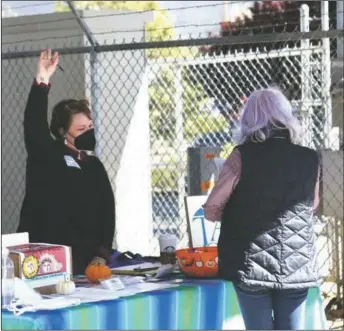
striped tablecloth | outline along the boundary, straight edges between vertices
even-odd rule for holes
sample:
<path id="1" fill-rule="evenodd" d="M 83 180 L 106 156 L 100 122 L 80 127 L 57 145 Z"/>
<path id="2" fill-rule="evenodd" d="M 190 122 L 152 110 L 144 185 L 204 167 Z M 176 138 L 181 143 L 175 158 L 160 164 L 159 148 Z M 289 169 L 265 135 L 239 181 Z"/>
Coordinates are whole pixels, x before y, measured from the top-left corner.
<path id="1" fill-rule="evenodd" d="M 231 283 L 220 280 L 194 280 L 190 281 L 184 280 L 180 287 L 142 294 L 115 300 L 83 305 L 67 309 L 52 311 L 41 311 L 33 313 L 25 313 L 17 318 L 8 312 L 2 312 L 2 330 L 29 330 L 33 329 L 50 330 L 84 330 L 88 329 L 99 330 L 136 330 L 151 329 L 165 330 L 181 329 L 185 330 L 206 329 L 216 330 L 223 329 L 244 329 L 244 326 L 234 288 Z M 304 329 L 325 329 L 325 320 L 321 302 L 319 289 L 310 289 L 307 300 L 307 317 L 305 321 Z"/>

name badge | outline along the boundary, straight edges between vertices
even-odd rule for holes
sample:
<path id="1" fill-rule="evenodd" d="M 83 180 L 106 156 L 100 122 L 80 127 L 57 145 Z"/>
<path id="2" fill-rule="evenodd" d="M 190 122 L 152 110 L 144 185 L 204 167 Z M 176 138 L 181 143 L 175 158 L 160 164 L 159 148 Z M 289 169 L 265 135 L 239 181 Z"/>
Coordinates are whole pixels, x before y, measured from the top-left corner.
<path id="1" fill-rule="evenodd" d="M 81 169 L 79 165 L 74 159 L 74 158 L 68 155 L 65 155 L 64 158 L 67 166 L 70 167 L 74 167 L 80 169 Z"/>

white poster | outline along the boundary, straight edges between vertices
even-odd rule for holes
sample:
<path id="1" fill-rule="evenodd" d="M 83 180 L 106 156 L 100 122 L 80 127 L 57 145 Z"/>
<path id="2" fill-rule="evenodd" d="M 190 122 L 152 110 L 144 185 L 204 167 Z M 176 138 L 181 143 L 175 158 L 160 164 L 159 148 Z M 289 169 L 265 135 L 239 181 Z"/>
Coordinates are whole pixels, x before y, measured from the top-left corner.
<path id="1" fill-rule="evenodd" d="M 185 201 L 186 213 L 188 225 L 188 231 L 190 239 L 190 243 L 191 247 L 198 247 L 213 246 L 217 245 L 218 240 L 220 232 L 220 222 L 211 222 L 205 219 L 203 210 L 202 205 L 206 202 L 207 198 L 206 194 L 201 196 L 191 196 L 185 197 Z"/>

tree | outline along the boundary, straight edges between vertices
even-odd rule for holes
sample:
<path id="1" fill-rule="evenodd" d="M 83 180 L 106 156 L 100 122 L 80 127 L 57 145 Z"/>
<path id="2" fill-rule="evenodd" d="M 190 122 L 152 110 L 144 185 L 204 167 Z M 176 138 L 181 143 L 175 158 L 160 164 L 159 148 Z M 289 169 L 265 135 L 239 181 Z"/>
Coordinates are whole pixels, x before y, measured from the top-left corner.
<path id="1" fill-rule="evenodd" d="M 234 114 L 241 106 L 241 98 L 251 93 L 253 89 L 273 84 L 280 86 L 285 91 L 289 91 L 289 98 L 296 99 L 300 98 L 300 82 L 298 77 L 301 70 L 300 61 L 297 57 L 289 57 L 288 69 L 284 64 L 284 60 L 279 58 L 270 58 L 262 60 L 243 60 L 239 62 L 228 62 L 220 66 L 216 64 L 203 65 L 195 69 L 195 75 L 196 81 L 201 82 L 208 96 L 217 100 L 221 107 L 226 108 Z M 305 3 L 310 7 L 310 30 L 314 31 L 320 28 L 321 5 L 319 1 L 255 1 L 251 9 L 251 13 L 233 22 L 221 22 L 220 27 L 220 36 L 225 37 L 245 35 L 253 35 L 288 32 L 300 31 L 300 6 Z M 214 56 L 232 54 L 236 52 L 265 51 L 277 50 L 286 46 L 293 47 L 300 44 L 298 40 L 288 42 L 274 42 L 227 45 L 216 45 L 209 47 L 202 47 L 200 50 L 203 55 Z M 330 17 L 335 18 L 335 1 L 330 1 Z"/>
<path id="2" fill-rule="evenodd" d="M 300 31 L 300 9 L 303 4 L 309 5 L 310 27 L 310 31 L 315 31 L 321 28 L 321 1 L 255 1 L 253 5 L 250 9 L 250 15 L 245 15 L 242 19 L 238 18 L 233 22 L 221 22 L 220 27 L 220 37 L 244 35 L 253 35 L 288 32 L 288 33 Z M 221 45 L 203 49 L 204 52 L 209 52 L 219 54 L 226 54 L 231 51 L 240 50 L 248 51 L 251 48 L 265 48 L 269 50 L 276 49 L 286 45 L 285 41 L 281 43 L 275 42 L 269 42 L 262 44 L 249 44 L 251 45 L 239 44 L 230 48 L 225 45 Z M 336 1 L 329 1 L 329 6 L 330 26 L 335 26 L 336 22 Z M 289 45 L 295 45 L 293 42 Z"/>
<path id="3" fill-rule="evenodd" d="M 265 87 L 269 85 L 279 85 L 291 100 L 301 100 L 301 64 L 300 55 L 296 55 L 285 58 L 277 57 L 269 57 L 262 59 L 247 60 L 243 59 L 239 61 L 227 62 L 220 65 L 212 63 L 196 67 L 194 76 L 196 81 L 201 83 L 209 97 L 214 98 L 223 109 L 227 109 L 234 117 L 241 107 L 241 98 L 246 97 L 255 89 Z M 225 37 L 247 35 L 254 35 L 300 31 L 300 8 L 302 4 L 308 4 L 310 11 L 310 31 L 320 30 L 321 24 L 321 1 L 255 1 L 251 9 L 251 14 L 231 22 L 221 22 L 220 27 L 220 36 Z M 208 47 L 203 47 L 199 50 L 205 56 L 220 56 L 232 54 L 236 52 L 270 52 L 274 50 L 279 50 L 287 46 L 291 48 L 300 45 L 300 41 L 290 41 L 286 42 L 274 42 L 227 45 L 216 45 Z M 329 1 L 330 25 L 335 24 L 336 12 L 336 1 Z M 313 109 L 317 117 L 315 121 L 322 125 L 323 115 L 321 109 Z M 336 46 L 334 41 L 331 46 Z"/>

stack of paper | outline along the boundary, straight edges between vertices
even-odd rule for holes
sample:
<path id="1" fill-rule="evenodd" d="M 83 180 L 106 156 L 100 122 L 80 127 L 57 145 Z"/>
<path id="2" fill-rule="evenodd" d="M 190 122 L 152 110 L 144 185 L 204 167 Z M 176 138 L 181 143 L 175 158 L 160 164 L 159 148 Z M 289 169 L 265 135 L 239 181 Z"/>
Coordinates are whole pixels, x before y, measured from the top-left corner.
<path id="1" fill-rule="evenodd" d="M 129 286 L 122 290 L 116 291 L 116 293 L 119 297 L 123 297 L 135 295 L 135 294 L 147 292 L 160 290 L 170 288 L 176 287 L 180 286 L 178 284 L 160 283 L 159 284 L 155 283 L 148 283 L 143 283 L 137 284 L 130 286 Z"/>
<path id="2" fill-rule="evenodd" d="M 81 303 L 93 302 L 109 300 L 113 300 L 119 298 L 119 297 L 116 292 L 98 288 L 87 288 L 79 287 L 81 288 L 77 288 L 75 292 L 69 295 L 68 294 L 68 298 L 76 298 L 80 299 Z"/>
<path id="3" fill-rule="evenodd" d="M 138 283 L 131 285 L 122 290 L 113 291 L 100 288 L 100 285 L 92 288 L 78 287 L 74 293 L 64 296 L 69 299 L 79 299 L 81 304 L 86 303 L 102 301 L 113 300 L 123 297 L 131 296 L 136 294 L 141 293 L 160 290 L 180 286 L 177 284 L 170 284 L 166 283 L 162 284 L 144 283 Z M 55 294 L 46 297 L 52 298 L 57 297 L 61 297 L 61 295 Z"/>

